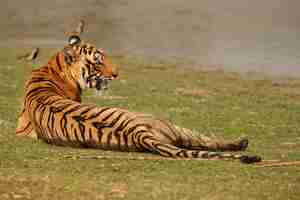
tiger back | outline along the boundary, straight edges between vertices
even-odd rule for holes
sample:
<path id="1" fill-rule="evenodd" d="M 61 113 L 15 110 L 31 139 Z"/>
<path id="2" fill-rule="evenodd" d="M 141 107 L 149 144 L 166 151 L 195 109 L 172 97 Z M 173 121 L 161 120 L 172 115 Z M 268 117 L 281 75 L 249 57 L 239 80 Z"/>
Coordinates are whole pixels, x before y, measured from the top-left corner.
<path id="1" fill-rule="evenodd" d="M 248 145 L 248 139 L 227 140 L 201 135 L 190 130 L 176 126 L 167 121 L 155 117 L 147 114 L 131 112 L 125 109 L 110 107 L 99 107 L 92 105 L 81 103 L 81 96 L 82 90 L 89 88 L 91 89 L 102 90 L 106 89 L 109 82 L 118 77 L 118 70 L 112 63 L 104 51 L 90 44 L 83 42 L 79 37 L 74 35 L 69 38 L 69 44 L 62 50 L 49 60 L 48 64 L 32 72 L 31 78 L 27 82 L 25 88 L 25 96 L 22 110 L 19 116 L 16 133 L 20 136 L 26 136 L 40 139 L 50 144 L 66 146 L 93 148 L 108 150 L 152 152 L 166 157 L 181 158 L 224 159 L 237 159 L 247 163 L 257 162 L 262 159 L 258 156 L 254 156 L 235 153 L 224 153 L 219 151 L 242 151 L 246 149 Z"/>

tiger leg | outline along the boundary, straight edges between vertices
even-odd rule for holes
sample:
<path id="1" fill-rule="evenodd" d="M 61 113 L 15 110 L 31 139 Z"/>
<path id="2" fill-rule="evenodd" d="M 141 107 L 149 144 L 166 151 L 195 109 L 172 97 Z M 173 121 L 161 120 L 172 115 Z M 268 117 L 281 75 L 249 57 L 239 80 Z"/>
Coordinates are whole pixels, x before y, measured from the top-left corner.
<path id="1" fill-rule="evenodd" d="M 191 130 L 183 128 L 176 127 L 180 132 L 180 138 L 179 140 L 182 147 L 189 149 L 199 150 L 220 151 L 245 151 L 248 146 L 248 139 L 227 140 L 217 137 L 214 136 L 210 137 L 203 135 L 193 133 Z"/>
<path id="2" fill-rule="evenodd" d="M 219 160 L 226 159 L 235 159 L 239 160 L 244 163 L 252 163 L 261 161 L 261 158 L 258 156 L 243 155 L 239 154 L 227 153 L 209 151 L 201 150 L 190 150 L 182 148 L 177 147 L 170 144 L 164 143 L 161 142 L 152 136 L 151 135 L 151 134 L 144 133 L 138 136 L 140 145 L 141 145 L 146 149 L 154 153 L 157 153 L 164 157 L 183 158 L 195 158 Z"/>
<path id="3" fill-rule="evenodd" d="M 33 128 L 31 123 L 29 119 L 29 117 L 27 111 L 23 108 L 20 114 L 19 114 L 17 127 L 16 130 L 16 135 L 19 136 L 25 136 L 30 137 L 36 139 L 37 139 L 37 135 Z"/>

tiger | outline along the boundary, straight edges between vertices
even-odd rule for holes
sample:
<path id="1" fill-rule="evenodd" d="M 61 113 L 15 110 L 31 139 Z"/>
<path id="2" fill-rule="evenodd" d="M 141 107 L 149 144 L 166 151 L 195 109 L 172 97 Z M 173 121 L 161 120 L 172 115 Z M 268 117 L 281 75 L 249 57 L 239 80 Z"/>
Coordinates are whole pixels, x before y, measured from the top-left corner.
<path id="1" fill-rule="evenodd" d="M 213 137 L 198 133 L 189 129 L 177 126 L 167 120 L 156 117 L 150 114 L 130 111 L 126 109 L 114 107 L 101 107 L 91 104 L 81 103 L 82 92 L 87 89 L 106 90 L 109 82 L 119 77 L 119 68 L 114 64 L 109 56 L 101 49 L 92 44 L 85 42 L 77 35 L 73 35 L 68 38 L 68 43 L 51 58 L 46 65 L 32 71 L 31 77 L 26 81 L 24 98 L 16 129 L 16 135 L 39 139 L 49 144 L 82 148 L 92 148 L 106 150 L 112 150 L 128 152 L 147 152 L 157 154 L 171 159 L 238 160 L 244 163 L 253 163 L 261 161 L 261 156 L 238 153 L 235 151 L 245 151 L 248 146 L 249 140 L 245 138 L 240 138 L 233 140 L 228 140 L 218 137 Z"/>

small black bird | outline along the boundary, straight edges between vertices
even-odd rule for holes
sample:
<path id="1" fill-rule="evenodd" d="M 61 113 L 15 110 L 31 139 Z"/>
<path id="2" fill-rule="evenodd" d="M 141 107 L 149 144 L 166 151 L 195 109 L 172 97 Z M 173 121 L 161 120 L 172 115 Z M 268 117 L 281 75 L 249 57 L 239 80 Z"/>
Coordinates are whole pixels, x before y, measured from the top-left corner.
<path id="1" fill-rule="evenodd" d="M 18 56 L 17 59 L 19 60 L 32 61 L 36 59 L 38 55 L 40 50 L 39 48 L 36 48 L 31 51 L 33 52 L 27 53 L 24 55 Z"/>

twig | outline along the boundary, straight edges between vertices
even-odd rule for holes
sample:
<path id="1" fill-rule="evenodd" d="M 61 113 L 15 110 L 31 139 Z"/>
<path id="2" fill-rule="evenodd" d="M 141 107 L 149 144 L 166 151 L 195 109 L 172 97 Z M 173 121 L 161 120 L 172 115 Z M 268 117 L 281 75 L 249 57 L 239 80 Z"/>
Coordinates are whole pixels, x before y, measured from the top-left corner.
<path id="1" fill-rule="evenodd" d="M 273 161 L 269 160 L 271 161 L 265 160 L 267 161 L 263 161 L 262 163 L 255 164 L 258 166 L 255 166 L 259 168 L 268 167 L 275 167 L 290 166 L 295 166 L 300 165 L 300 161 L 281 161 L 275 160 L 277 161 Z"/>
<path id="2" fill-rule="evenodd" d="M 178 158 L 158 157 L 151 157 L 137 156 L 131 157 L 133 156 L 128 157 L 122 156 L 99 155 L 64 155 L 63 158 L 68 159 L 75 159 L 73 160 L 82 159 L 115 159 L 134 160 L 155 160 L 153 161 L 166 160 L 176 161 L 181 160 L 203 160 L 207 161 L 212 160 L 219 160 L 217 159 L 203 159 L 199 158 L 195 159 L 187 158 Z M 261 168 L 266 167 L 276 167 L 289 166 L 293 166 L 300 165 L 300 161 L 292 161 L 272 160 L 264 160 L 261 162 L 259 162 L 255 164 L 255 167 Z"/>
<path id="3" fill-rule="evenodd" d="M 133 157 L 117 156 L 98 155 L 66 155 L 62 157 L 68 159 L 116 159 L 133 160 L 174 160 L 194 160 L 196 159 L 186 158 L 178 158 L 160 157 L 150 157 L 137 156 Z M 195 160 L 206 160 L 208 159 L 204 159 L 198 158 Z M 218 160 L 216 159 L 209 159 L 212 160 Z"/>

